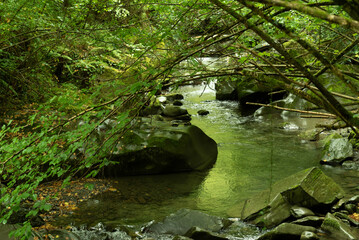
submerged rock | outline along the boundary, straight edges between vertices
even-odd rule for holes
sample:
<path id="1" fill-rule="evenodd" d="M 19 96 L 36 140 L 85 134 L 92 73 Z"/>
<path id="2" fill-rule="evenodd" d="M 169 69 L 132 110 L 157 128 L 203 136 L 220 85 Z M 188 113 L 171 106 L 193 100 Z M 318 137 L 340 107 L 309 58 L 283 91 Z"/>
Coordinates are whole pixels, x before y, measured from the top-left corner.
<path id="1" fill-rule="evenodd" d="M 242 202 L 229 210 L 228 214 L 232 217 L 238 217 L 257 225 L 269 228 L 276 226 L 284 221 L 291 216 L 291 207 L 295 205 L 309 208 L 314 211 L 322 211 L 330 208 L 332 204 L 333 204 L 344 196 L 344 192 L 332 179 L 328 177 L 318 168 L 309 168 L 275 183 L 271 189 L 261 192 L 252 198 Z"/>
<path id="2" fill-rule="evenodd" d="M 218 151 L 216 142 L 197 127 L 193 125 L 172 127 L 164 122 L 157 122 L 149 125 L 143 124 L 140 127 L 126 133 L 125 135 L 117 145 L 116 149 L 111 156 L 111 161 L 115 164 L 105 167 L 104 172 L 105 176 L 116 176 L 131 175 L 152 174 L 178 172 L 198 170 L 204 170 L 210 168 L 216 162 Z"/>
<path id="3" fill-rule="evenodd" d="M 167 217 L 161 222 L 154 223 L 149 226 L 144 231 L 160 234 L 184 235 L 184 236 L 197 234 L 204 231 L 217 232 L 230 225 L 232 223 L 228 220 L 215 216 L 211 216 L 206 214 L 199 211 L 186 209 L 182 209 Z M 197 227 L 201 229 L 200 231 L 195 230 L 190 233 L 189 232 L 193 227 Z"/>

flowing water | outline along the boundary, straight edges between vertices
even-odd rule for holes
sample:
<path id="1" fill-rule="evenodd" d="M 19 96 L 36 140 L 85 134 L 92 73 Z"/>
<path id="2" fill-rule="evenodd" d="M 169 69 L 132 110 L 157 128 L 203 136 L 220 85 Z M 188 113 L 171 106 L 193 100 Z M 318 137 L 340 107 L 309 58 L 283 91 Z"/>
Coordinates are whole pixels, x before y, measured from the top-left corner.
<path id="1" fill-rule="evenodd" d="M 273 182 L 309 167 L 318 166 L 321 155 L 321 148 L 314 142 L 304 141 L 298 137 L 298 126 L 301 130 L 313 128 L 316 121 L 309 119 L 301 119 L 297 117 L 284 118 L 277 114 L 272 114 L 260 119 L 241 116 L 238 110 L 238 103 L 233 101 L 216 101 L 213 87 L 202 85 L 182 87 L 176 91 L 183 94 L 185 98 L 184 105 L 192 116 L 192 124 L 199 126 L 203 131 L 217 142 L 219 152 L 217 161 L 213 168 L 206 172 L 184 173 L 165 175 L 128 177 L 117 179 L 114 183 L 118 191 L 104 193 L 80 205 L 80 210 L 65 219 L 59 220 L 59 223 L 66 224 L 70 222 L 76 225 L 85 224 L 90 226 L 101 222 L 107 225 L 129 224 L 138 226 L 152 220 L 160 220 L 164 217 L 182 208 L 197 209 L 213 215 L 226 217 L 228 209 L 236 203 L 249 197 L 255 193 L 270 187 Z M 323 168 L 325 172 L 336 179 L 339 183 L 343 183 L 347 191 L 354 193 L 357 189 L 353 181 L 358 180 L 357 172 L 343 171 L 330 168 Z M 197 116 L 197 110 L 206 109 L 211 113 L 206 116 Z"/>

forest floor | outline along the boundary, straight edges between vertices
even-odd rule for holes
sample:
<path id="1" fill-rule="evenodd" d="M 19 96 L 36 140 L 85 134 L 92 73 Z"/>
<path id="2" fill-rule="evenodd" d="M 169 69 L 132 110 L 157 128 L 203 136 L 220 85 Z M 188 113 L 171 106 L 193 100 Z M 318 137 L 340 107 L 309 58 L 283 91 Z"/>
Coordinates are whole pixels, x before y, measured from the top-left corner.
<path id="1" fill-rule="evenodd" d="M 41 185 L 36 189 L 36 193 L 38 196 L 38 200 L 48 199 L 46 202 L 52 206 L 50 211 L 40 214 L 41 218 L 45 221 L 45 225 L 35 228 L 36 230 L 45 229 L 50 230 L 60 228 L 52 225 L 56 218 L 61 217 L 65 217 L 71 214 L 78 209 L 78 204 L 79 204 L 99 194 L 109 191 L 114 192 L 118 190 L 112 187 L 112 181 L 105 179 L 100 179 L 90 178 L 88 179 L 83 179 L 71 181 L 67 186 L 63 187 L 62 185 L 62 181 L 56 181 L 45 183 Z M 62 226 L 65 228 L 68 226 Z"/>

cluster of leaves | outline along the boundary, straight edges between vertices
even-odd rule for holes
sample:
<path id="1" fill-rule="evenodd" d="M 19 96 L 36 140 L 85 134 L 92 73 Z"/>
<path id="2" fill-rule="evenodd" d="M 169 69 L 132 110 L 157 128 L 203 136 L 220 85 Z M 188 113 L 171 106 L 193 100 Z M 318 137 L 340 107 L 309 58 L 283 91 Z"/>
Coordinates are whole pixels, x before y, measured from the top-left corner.
<path id="1" fill-rule="evenodd" d="M 30 117 L 26 125 L 34 129 L 26 134 L 16 134 L 26 130 L 25 126 L 3 125 L 0 132 L 0 151 L 1 157 L 0 174 L 6 186 L 1 189 L 0 204 L 8 206 L 1 213 L 0 221 L 5 224 L 12 214 L 20 208 L 24 199 L 35 202 L 27 217 L 27 221 L 16 236 L 26 238 L 31 232 L 30 219 L 41 211 L 50 209 L 45 199 L 39 200 L 35 190 L 43 181 L 62 178 L 67 184 L 73 175 L 95 177 L 101 168 L 112 163 L 108 155 L 116 146 L 117 141 L 131 124 L 131 120 L 150 97 L 165 85 L 170 86 L 172 81 L 188 81 L 229 76 L 241 77 L 246 75 L 261 82 L 268 82 L 267 76 L 275 76 L 276 84 L 337 115 L 343 115 L 341 109 L 338 113 L 328 93 L 316 90 L 312 85 L 317 73 L 324 67 L 338 73 L 338 63 L 348 62 L 342 58 L 336 59 L 348 45 L 354 45 L 345 54 L 346 59 L 354 59 L 359 50 L 354 46 L 357 36 L 357 29 L 343 29 L 338 22 L 328 24 L 327 20 L 282 6 L 277 6 L 269 0 L 264 1 L 200 0 L 163 0 L 150 3 L 144 0 L 129 1 L 109 0 L 65 0 L 61 1 L 19 0 L 8 0 L 0 2 L 1 23 L 0 28 L 0 100 L 4 102 L 10 99 L 48 99 L 47 103 L 40 106 L 36 114 Z M 320 1 L 291 1 L 317 10 L 315 3 L 328 14 L 340 14 L 345 20 L 347 16 L 338 5 L 328 6 Z M 229 65 L 216 70 L 205 65 L 199 57 L 213 53 L 228 58 Z M 96 130 L 108 117 L 118 122 L 100 142 L 96 137 Z M 345 73 L 342 89 L 356 90 L 358 75 Z"/>

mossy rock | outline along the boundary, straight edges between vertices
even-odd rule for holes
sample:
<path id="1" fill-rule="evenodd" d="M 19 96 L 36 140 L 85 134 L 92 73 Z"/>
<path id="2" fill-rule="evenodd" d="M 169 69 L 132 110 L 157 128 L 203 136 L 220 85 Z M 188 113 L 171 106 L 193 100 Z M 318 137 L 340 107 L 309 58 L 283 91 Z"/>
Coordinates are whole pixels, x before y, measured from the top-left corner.
<path id="1" fill-rule="evenodd" d="M 105 176 L 112 177 L 127 175 L 137 175 L 166 173 L 201 170 L 209 169 L 216 162 L 218 151 L 216 142 L 197 127 L 193 125 L 172 127 L 167 123 L 163 122 L 155 122 L 148 125 L 144 123 L 142 126 L 126 133 L 124 137 L 118 143 L 116 149 L 111 156 L 111 160 L 115 164 L 105 168 Z"/>
<path id="2" fill-rule="evenodd" d="M 276 226 L 287 219 L 290 215 L 290 208 L 295 205 L 305 207 L 315 211 L 321 211 L 324 209 L 328 209 L 335 203 L 344 196 L 344 192 L 342 188 L 326 175 L 319 168 L 310 168 L 297 173 L 275 183 L 271 188 L 260 193 L 249 199 L 240 203 L 229 210 L 227 214 L 231 217 L 237 217 L 268 228 Z"/>

